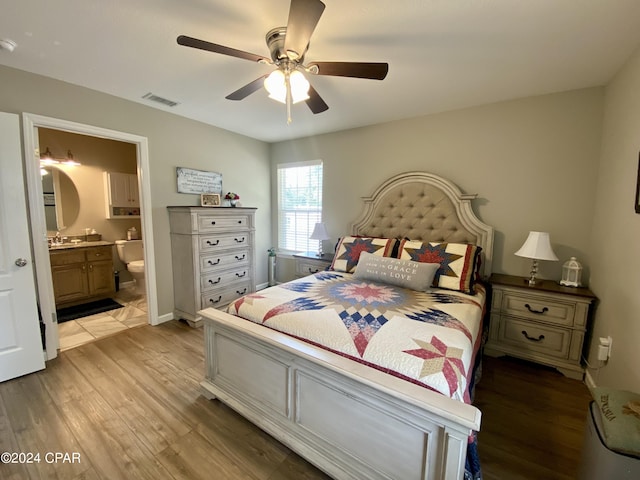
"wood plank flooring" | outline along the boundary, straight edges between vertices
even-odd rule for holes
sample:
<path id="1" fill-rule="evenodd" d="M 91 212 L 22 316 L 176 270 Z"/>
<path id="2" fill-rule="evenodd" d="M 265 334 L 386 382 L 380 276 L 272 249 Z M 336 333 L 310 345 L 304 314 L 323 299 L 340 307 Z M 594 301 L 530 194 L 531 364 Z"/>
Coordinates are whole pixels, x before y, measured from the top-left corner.
<path id="1" fill-rule="evenodd" d="M 21 464 L 0 464 L 0 479 L 16 480 L 33 479 L 167 479 L 328 480 L 327 476 L 218 401 L 209 401 L 200 395 L 199 386 L 204 367 L 202 329 L 193 329 L 176 320 L 156 327 L 142 326 L 63 352 L 42 371 L 0 384 L 0 451 L 40 453 L 41 463 Z M 543 367 L 508 359 L 487 358 L 475 402 L 483 412 L 482 430 L 478 436 L 484 479 L 574 479 L 579 460 L 589 395 L 584 385 Z M 78 453 L 81 462 L 46 462 L 47 452 Z"/>

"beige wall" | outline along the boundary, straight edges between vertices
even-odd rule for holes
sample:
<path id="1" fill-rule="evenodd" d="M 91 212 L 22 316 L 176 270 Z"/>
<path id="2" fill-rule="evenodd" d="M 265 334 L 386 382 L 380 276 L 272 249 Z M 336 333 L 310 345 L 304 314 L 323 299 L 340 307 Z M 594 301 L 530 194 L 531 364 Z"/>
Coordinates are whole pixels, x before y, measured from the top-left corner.
<path id="1" fill-rule="evenodd" d="M 638 93 L 640 82 L 640 49 L 631 58 L 606 89 L 602 149 L 599 167 L 591 245 L 592 268 L 591 285 L 600 299 L 595 322 L 594 338 L 610 335 L 613 339 L 612 354 L 608 364 L 597 373 L 591 369 L 592 375 L 598 384 L 640 393 L 640 217 L 634 209 L 640 146 L 640 97 Z M 591 357 L 596 365 L 594 349 L 597 342 L 592 342 Z"/>
<path id="2" fill-rule="evenodd" d="M 238 192 L 244 205 L 257 207 L 256 220 L 257 283 L 267 282 L 267 250 L 271 245 L 270 208 L 270 193 L 268 147 L 266 143 L 139 104 L 48 78 L 9 68 L 0 65 L 0 111 L 15 113 L 27 112 L 115 130 L 148 137 L 152 210 L 157 281 L 158 311 L 161 316 L 171 314 L 173 307 L 173 289 L 168 218 L 166 205 L 199 205 L 199 195 L 177 194 L 175 167 L 180 166 L 223 173 L 223 189 Z M 81 154 L 73 152 L 79 159 Z M 253 175 L 246 175 L 249 170 Z"/>
<path id="3" fill-rule="evenodd" d="M 516 100 L 345 131 L 271 145 L 272 181 L 275 177 L 276 164 L 283 162 L 322 159 L 324 163 L 324 220 L 333 239 L 325 245 L 331 248 L 339 236 L 347 233 L 347 225 L 359 215 L 362 204 L 359 197 L 370 195 L 377 186 L 393 175 L 409 171 L 425 171 L 438 174 L 452 180 L 465 192 L 480 194 L 473 206 L 480 219 L 496 228 L 493 271 L 527 276 L 531 261 L 512 255 L 522 244 L 530 230 L 549 231 L 559 262 L 541 262 L 540 276 L 560 280 L 562 262 L 574 254 L 584 263 L 587 276 L 590 268 L 589 241 L 595 197 L 603 105 L 603 88 L 581 90 Z M 278 268 L 286 261 L 279 259 Z"/>
<path id="4" fill-rule="evenodd" d="M 103 172 L 117 172 L 135 174 L 137 170 L 136 148 L 134 144 L 44 128 L 39 128 L 38 135 L 41 151 L 49 148 L 56 158 L 66 156 L 68 150 L 72 151 L 75 160 L 80 162 L 81 166 L 56 166 L 70 178 L 77 193 L 78 203 L 77 217 L 73 220 L 65 217 L 66 228 L 60 234 L 69 236 L 85 234 L 85 228 L 92 228 L 102 235 L 103 240 L 113 242 L 119 239 L 125 239 L 127 230 L 134 227 L 140 232 L 142 231 L 140 219 L 106 219 L 105 194 Z M 118 258 L 114 249 L 114 268 L 120 272 L 121 281 L 128 281 L 132 279 L 125 266 Z M 69 199 L 64 199 L 65 205 Z"/>

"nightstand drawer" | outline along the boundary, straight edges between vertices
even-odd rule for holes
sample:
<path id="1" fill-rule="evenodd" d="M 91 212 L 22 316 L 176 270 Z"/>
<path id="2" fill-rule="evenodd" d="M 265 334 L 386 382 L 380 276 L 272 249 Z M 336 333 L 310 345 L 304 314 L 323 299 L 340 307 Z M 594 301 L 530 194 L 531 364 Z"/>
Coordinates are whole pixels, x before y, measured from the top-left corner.
<path id="1" fill-rule="evenodd" d="M 563 329 L 509 317 L 503 317 L 500 327 L 499 336 L 499 340 L 502 344 L 514 346 L 525 351 L 541 353 L 559 358 L 568 358 L 571 336 L 571 331 L 567 329 Z"/>
<path id="2" fill-rule="evenodd" d="M 565 326 L 573 326 L 575 313 L 575 303 L 565 303 L 540 295 L 534 295 L 530 294 L 521 296 L 513 292 L 504 292 L 501 309 L 503 313 L 510 315 L 528 318 L 533 320 Z"/>
<path id="3" fill-rule="evenodd" d="M 329 265 L 325 262 L 321 261 L 305 260 L 297 260 L 296 263 L 296 273 L 303 276 L 310 275 L 327 269 Z"/>

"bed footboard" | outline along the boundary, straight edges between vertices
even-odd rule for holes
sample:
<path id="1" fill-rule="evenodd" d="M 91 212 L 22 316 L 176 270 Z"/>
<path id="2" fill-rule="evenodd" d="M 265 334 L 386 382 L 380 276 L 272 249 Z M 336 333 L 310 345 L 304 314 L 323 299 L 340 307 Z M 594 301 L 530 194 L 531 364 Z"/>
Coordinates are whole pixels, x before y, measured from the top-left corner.
<path id="1" fill-rule="evenodd" d="M 463 479 L 468 434 L 480 428 L 480 412 L 475 407 L 462 403 L 269 329 L 211 308 L 200 312 L 204 321 L 206 373 L 202 386 L 207 397 L 216 397 L 334 478 L 339 479 Z"/>

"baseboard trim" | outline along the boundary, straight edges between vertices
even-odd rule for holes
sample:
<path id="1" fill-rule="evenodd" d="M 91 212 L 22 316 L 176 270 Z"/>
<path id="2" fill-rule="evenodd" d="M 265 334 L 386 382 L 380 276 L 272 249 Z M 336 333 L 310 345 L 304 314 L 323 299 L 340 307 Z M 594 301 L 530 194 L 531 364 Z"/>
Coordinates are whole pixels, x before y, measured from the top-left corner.
<path id="1" fill-rule="evenodd" d="M 167 322 L 174 319 L 174 316 L 172 312 L 162 315 L 159 315 L 157 324 L 159 324 Z"/>
<path id="2" fill-rule="evenodd" d="M 587 369 L 585 376 L 584 382 L 590 391 L 596 388 L 597 386 L 589 370 Z"/>

